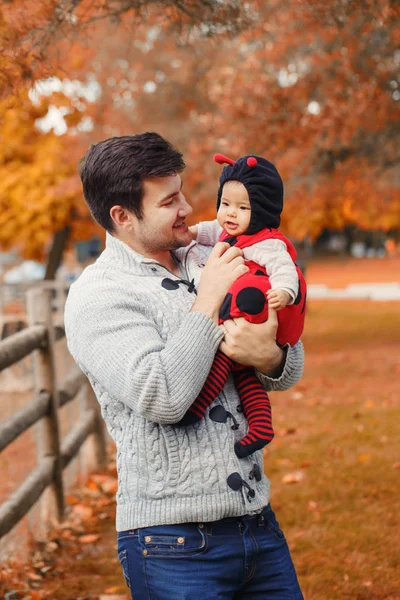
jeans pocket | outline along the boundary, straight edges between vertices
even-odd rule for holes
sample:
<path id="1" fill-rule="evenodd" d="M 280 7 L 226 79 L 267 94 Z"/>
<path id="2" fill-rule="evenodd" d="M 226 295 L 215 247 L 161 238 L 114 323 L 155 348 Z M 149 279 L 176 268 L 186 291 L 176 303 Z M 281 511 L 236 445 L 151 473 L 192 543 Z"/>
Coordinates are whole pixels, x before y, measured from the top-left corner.
<path id="1" fill-rule="evenodd" d="M 129 575 L 128 562 L 128 556 L 126 548 L 125 550 L 121 550 L 118 554 L 118 558 L 120 562 L 123 572 L 124 578 L 129 589 L 131 589 L 131 584 Z"/>
<path id="2" fill-rule="evenodd" d="M 204 528 L 194 524 L 183 525 L 145 528 L 139 531 L 139 543 L 142 551 L 142 555 L 146 558 L 182 558 L 190 556 L 196 556 L 206 551 L 207 547 L 207 536 Z"/>
<path id="3" fill-rule="evenodd" d="M 265 520 L 266 526 L 271 533 L 279 540 L 284 540 L 285 538 L 284 534 L 280 527 L 278 522 L 272 509 L 267 510 L 269 511 L 264 511 L 263 515 Z"/>

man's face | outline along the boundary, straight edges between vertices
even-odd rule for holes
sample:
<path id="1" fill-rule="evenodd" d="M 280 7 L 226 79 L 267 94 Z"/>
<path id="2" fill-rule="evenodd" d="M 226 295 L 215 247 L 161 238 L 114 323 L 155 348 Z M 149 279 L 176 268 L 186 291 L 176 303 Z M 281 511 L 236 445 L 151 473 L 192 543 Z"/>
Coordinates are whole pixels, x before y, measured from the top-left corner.
<path id="1" fill-rule="evenodd" d="M 176 174 L 165 177 L 146 180 L 143 183 L 144 196 L 142 202 L 142 212 L 143 218 L 140 220 L 134 217 L 134 229 L 133 233 L 135 246 L 139 252 L 150 255 L 187 246 L 192 240 L 192 236 L 188 229 L 185 220 L 192 212 L 192 208 L 186 201 L 182 191 L 182 182 L 180 176 Z"/>
<path id="2" fill-rule="evenodd" d="M 251 212 L 251 207 L 247 190 L 243 184 L 237 181 L 228 181 L 223 187 L 220 206 L 217 215 L 217 219 L 220 225 L 228 234 L 236 236 L 245 233 L 250 224 Z"/>

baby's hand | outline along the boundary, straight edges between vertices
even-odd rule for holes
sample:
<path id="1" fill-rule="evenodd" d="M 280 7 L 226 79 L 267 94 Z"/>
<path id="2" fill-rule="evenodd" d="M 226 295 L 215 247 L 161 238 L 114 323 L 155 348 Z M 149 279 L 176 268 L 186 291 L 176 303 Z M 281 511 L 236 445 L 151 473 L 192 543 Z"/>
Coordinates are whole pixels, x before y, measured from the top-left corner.
<path id="1" fill-rule="evenodd" d="M 270 289 L 266 294 L 268 301 L 268 306 L 278 311 L 282 310 L 290 301 L 291 297 L 287 291 L 278 289 Z"/>
<path id="2" fill-rule="evenodd" d="M 195 240 L 197 239 L 198 232 L 198 228 L 197 225 L 194 225 L 189 227 L 189 231 L 190 231 L 192 235 L 192 239 Z"/>

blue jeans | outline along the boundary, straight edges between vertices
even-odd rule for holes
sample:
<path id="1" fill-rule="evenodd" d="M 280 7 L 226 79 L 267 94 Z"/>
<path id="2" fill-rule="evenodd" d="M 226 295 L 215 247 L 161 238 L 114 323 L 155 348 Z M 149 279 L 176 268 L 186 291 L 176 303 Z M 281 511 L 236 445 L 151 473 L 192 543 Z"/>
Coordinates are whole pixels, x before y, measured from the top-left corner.
<path id="1" fill-rule="evenodd" d="M 219 521 L 202 523 L 190 523 L 143 528 L 118 533 L 118 556 L 133 600 L 240 600 L 304 600 L 286 541 L 272 510 L 268 504 L 259 515 L 227 518 Z"/>

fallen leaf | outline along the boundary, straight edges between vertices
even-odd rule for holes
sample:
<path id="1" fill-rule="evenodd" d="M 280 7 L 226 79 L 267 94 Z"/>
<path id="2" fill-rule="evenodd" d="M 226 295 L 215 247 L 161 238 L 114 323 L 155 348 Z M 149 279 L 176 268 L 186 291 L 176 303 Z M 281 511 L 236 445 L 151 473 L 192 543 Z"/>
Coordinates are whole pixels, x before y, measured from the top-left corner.
<path id="1" fill-rule="evenodd" d="M 86 484 L 86 488 L 90 489 L 88 490 L 98 491 L 99 487 L 96 482 L 92 481 L 94 480 L 89 480 Z"/>
<path id="2" fill-rule="evenodd" d="M 93 543 L 99 540 L 102 537 L 98 534 L 85 534 L 87 535 L 80 536 L 78 539 L 79 542 L 83 544 L 89 543 Z"/>
<path id="3" fill-rule="evenodd" d="M 286 431 L 286 435 L 291 435 L 296 433 L 297 431 L 297 429 L 293 427 L 289 428 L 287 428 Z"/>
<path id="4" fill-rule="evenodd" d="M 287 474 L 283 477 L 281 481 L 285 484 L 289 484 L 301 482 L 304 478 L 305 477 L 304 472 L 300 471 L 294 471 L 292 472 Z"/>
<path id="5" fill-rule="evenodd" d="M 67 504 L 70 505 L 74 505 L 79 503 L 79 499 L 75 496 L 71 495 L 66 495 L 65 499 Z"/>
<path id="6" fill-rule="evenodd" d="M 291 539 L 295 539 L 302 536 L 306 534 L 308 532 L 305 530 L 300 530 L 292 534 Z"/>
<path id="7" fill-rule="evenodd" d="M 84 504 L 77 504 L 73 506 L 72 512 L 77 515 L 81 517 L 83 521 L 84 520 L 90 519 L 93 515 L 93 510 L 91 507 L 83 505 Z"/>
<path id="8" fill-rule="evenodd" d="M 51 541 L 47 543 L 45 548 L 47 552 L 54 552 L 59 549 L 60 545 L 60 544 L 55 541 Z"/>
<path id="9" fill-rule="evenodd" d="M 275 458 L 275 463 L 280 466 L 291 466 L 293 465 L 293 461 L 291 459 L 285 458 L 277 458 L 276 460 Z"/>
<path id="10" fill-rule="evenodd" d="M 358 454 L 357 461 L 360 463 L 366 462 L 370 460 L 371 460 L 372 456 L 369 454 L 360 454 L 359 456 Z"/>
<path id="11" fill-rule="evenodd" d="M 27 570 L 25 573 L 26 576 L 28 580 L 35 581 L 42 581 L 43 577 L 43 576 L 31 570 Z"/>
<path id="12" fill-rule="evenodd" d="M 118 489 L 118 482 L 115 478 L 111 478 L 107 481 L 105 481 L 101 483 L 101 488 L 104 493 L 113 495 L 117 493 Z"/>

